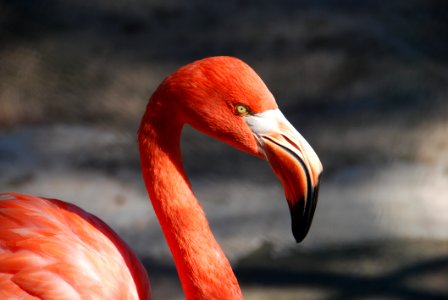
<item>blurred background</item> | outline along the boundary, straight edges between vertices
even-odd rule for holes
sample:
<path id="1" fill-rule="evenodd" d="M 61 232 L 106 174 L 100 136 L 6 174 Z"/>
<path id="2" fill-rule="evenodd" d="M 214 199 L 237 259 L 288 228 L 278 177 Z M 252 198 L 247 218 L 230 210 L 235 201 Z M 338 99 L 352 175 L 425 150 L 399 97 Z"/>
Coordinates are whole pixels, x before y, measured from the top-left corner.
<path id="1" fill-rule="evenodd" d="M 64 199 L 96 214 L 117 230 L 138 254 L 148 269 L 155 299 L 182 299 L 183 295 L 172 260 L 142 183 L 136 140 L 138 125 L 148 99 L 162 79 L 180 66 L 200 58 L 216 55 L 233 55 L 245 60 L 259 73 L 273 93 L 285 115 L 307 139 L 319 155 L 325 167 L 315 219 L 307 239 L 301 244 L 295 244 L 290 229 L 289 213 L 281 186 L 265 162 L 239 152 L 186 128 L 182 140 L 184 160 L 195 191 L 205 210 L 217 239 L 232 262 L 246 299 L 448 299 L 448 3 L 442 0 L 344 1 L 265 1 L 95 0 L 38 1 L 0 0 L 0 190 L 23 192 Z"/>

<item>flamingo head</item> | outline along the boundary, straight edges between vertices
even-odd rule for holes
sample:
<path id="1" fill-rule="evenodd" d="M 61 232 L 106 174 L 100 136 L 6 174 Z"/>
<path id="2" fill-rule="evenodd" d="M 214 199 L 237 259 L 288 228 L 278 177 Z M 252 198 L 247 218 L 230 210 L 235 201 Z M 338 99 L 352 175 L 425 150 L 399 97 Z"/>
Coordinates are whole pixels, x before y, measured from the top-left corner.
<path id="1" fill-rule="evenodd" d="M 284 189 L 292 220 L 292 231 L 297 242 L 301 242 L 308 233 L 314 213 L 318 196 L 319 178 L 322 171 L 322 166 L 318 157 L 312 148 L 296 129 L 291 125 L 278 108 L 274 98 L 260 77 L 246 64 L 238 59 L 230 57 L 212 57 L 194 62 L 179 69 L 167 78 L 156 93 L 169 93 L 161 96 L 168 101 L 177 101 L 171 107 L 177 110 L 173 113 L 181 123 L 185 123 L 238 149 L 267 160 L 275 173 L 281 181 Z"/>

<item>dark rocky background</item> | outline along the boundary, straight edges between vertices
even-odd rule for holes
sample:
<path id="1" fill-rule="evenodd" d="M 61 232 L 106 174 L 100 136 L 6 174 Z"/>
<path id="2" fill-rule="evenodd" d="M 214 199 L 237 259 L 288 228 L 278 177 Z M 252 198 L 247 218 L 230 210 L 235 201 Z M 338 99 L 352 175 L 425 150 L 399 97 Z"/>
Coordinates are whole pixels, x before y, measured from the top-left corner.
<path id="1" fill-rule="evenodd" d="M 289 228 L 289 217 L 280 186 L 264 162 L 236 151 L 186 128 L 183 139 L 183 152 L 187 170 L 216 235 L 233 264 L 247 299 L 447 299 L 448 294 L 448 3 L 442 0 L 354 1 L 189 1 L 23 0 L 1 0 L 0 5 L 0 189 L 57 197 L 77 204 L 106 220 L 132 245 L 147 266 L 156 299 L 182 299 L 175 269 L 146 195 L 140 176 L 136 137 L 139 120 L 150 95 L 165 76 L 183 64 L 208 56 L 234 55 L 248 62 L 267 83 L 284 113 L 317 151 L 325 167 L 320 200 L 310 235 L 302 245 L 294 244 Z"/>

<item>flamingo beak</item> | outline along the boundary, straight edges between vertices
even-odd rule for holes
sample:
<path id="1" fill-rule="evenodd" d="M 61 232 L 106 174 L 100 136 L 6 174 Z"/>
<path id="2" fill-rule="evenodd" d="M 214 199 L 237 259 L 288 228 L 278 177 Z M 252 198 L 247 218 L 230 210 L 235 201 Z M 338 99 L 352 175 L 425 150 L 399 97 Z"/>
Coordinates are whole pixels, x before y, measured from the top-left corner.
<path id="1" fill-rule="evenodd" d="M 269 163 L 275 173 L 279 178 L 283 185 L 291 216 L 292 228 L 293 235 L 298 243 L 302 241 L 306 236 L 310 228 L 317 202 L 320 176 L 323 169 L 322 165 L 317 155 L 307 141 L 303 138 L 278 109 L 266 111 L 262 113 L 246 116 L 245 119 L 255 136 L 257 140 L 261 154 Z"/>

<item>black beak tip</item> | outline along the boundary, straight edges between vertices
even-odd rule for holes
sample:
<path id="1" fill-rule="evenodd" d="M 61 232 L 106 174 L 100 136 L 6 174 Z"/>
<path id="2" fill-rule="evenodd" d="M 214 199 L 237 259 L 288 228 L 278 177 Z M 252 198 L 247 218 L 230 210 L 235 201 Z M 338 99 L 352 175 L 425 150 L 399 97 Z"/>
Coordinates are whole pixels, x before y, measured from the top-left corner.
<path id="1" fill-rule="evenodd" d="M 302 242 L 307 235 L 311 226 L 318 199 L 318 194 L 319 186 L 317 185 L 313 190 L 311 195 L 306 202 L 304 198 L 297 201 L 292 202 L 288 201 L 291 217 L 291 222 L 293 235 L 297 243 Z"/>
<path id="2" fill-rule="evenodd" d="M 307 235 L 300 236 L 302 237 L 298 236 L 294 235 L 296 236 L 294 236 L 297 244 L 301 243 L 304 239 L 306 236 Z"/>
<path id="3" fill-rule="evenodd" d="M 293 235 L 296 241 L 296 243 L 300 243 L 304 240 L 308 233 L 310 228 L 311 222 L 307 224 L 304 222 L 295 223 L 295 225 L 293 221 L 292 227 Z"/>

